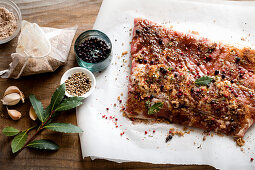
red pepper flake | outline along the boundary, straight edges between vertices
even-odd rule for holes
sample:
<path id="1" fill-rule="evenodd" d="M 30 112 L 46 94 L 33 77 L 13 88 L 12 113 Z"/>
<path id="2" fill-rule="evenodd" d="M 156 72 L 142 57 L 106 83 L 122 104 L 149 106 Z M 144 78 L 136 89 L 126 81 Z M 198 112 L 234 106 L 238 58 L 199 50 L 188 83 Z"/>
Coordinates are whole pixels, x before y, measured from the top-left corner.
<path id="1" fill-rule="evenodd" d="M 254 159 L 255 158 L 250 158 L 251 163 Z"/>
<path id="2" fill-rule="evenodd" d="M 201 90 L 198 88 L 197 91 L 198 92 Z"/>
<path id="3" fill-rule="evenodd" d="M 224 97 L 227 98 L 229 96 L 226 94 L 224 94 Z"/>
<path id="4" fill-rule="evenodd" d="M 155 133 L 155 130 L 153 130 L 153 133 Z"/>
<path id="5" fill-rule="evenodd" d="M 102 118 L 105 118 L 105 115 L 103 115 Z"/>
<path id="6" fill-rule="evenodd" d="M 117 117 L 116 119 L 115 117 L 115 121 L 118 121 Z"/>
<path id="7" fill-rule="evenodd" d="M 180 65 L 180 68 L 183 68 L 183 65 Z"/>
<path id="8" fill-rule="evenodd" d="M 107 112 L 109 109 L 110 108 L 106 108 Z"/>
<path id="9" fill-rule="evenodd" d="M 204 57 L 204 61 L 205 60 L 208 58 Z"/>
<path id="10" fill-rule="evenodd" d="M 183 94 L 186 96 L 189 94 L 185 93 Z"/>
<path id="11" fill-rule="evenodd" d="M 124 132 L 123 132 L 119 134 L 122 135 L 120 136 L 124 135 Z"/>
<path id="12" fill-rule="evenodd" d="M 145 136 L 147 133 L 147 131 L 145 131 Z"/>
<path id="13" fill-rule="evenodd" d="M 115 127 L 118 128 L 117 124 Z"/>
<path id="14" fill-rule="evenodd" d="M 209 71 L 207 71 L 207 75 L 209 75 Z"/>
<path id="15" fill-rule="evenodd" d="M 250 97 L 253 97 L 253 94 L 250 94 Z"/>
<path id="16" fill-rule="evenodd" d="M 212 118 L 210 119 L 214 121 L 216 119 Z"/>
<path id="17" fill-rule="evenodd" d="M 119 103 L 122 103 L 122 100 L 119 100 Z"/>
<path id="18" fill-rule="evenodd" d="M 169 131 L 169 135 L 170 134 L 173 132 Z"/>

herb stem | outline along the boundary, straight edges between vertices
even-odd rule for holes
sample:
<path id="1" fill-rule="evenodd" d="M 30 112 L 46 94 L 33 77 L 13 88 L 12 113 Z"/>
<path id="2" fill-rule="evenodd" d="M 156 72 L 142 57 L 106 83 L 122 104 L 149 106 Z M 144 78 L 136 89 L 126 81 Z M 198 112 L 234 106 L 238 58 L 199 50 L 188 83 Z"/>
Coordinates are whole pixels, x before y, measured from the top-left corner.
<path id="1" fill-rule="evenodd" d="M 52 116 L 55 112 L 56 111 L 52 110 L 51 113 L 45 122 L 43 122 L 32 136 L 29 140 L 27 140 L 23 147 L 18 151 L 21 152 L 29 143 L 33 141 L 36 137 L 44 128 L 44 127 L 51 118 Z M 26 130 L 27 132 L 32 129 L 36 127 L 35 125 L 34 127 L 32 127 Z"/>

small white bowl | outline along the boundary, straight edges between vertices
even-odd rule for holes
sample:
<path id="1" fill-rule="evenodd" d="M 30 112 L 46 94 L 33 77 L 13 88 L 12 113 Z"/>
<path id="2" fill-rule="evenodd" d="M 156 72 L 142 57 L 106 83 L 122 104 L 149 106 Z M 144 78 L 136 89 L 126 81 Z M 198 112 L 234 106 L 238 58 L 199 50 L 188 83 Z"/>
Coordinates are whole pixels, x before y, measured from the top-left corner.
<path id="1" fill-rule="evenodd" d="M 79 67 L 76 67 L 72 68 L 66 71 L 63 75 L 61 79 L 60 84 L 66 83 L 65 82 L 68 78 L 69 77 L 74 73 L 78 72 L 82 72 L 86 74 L 91 80 L 91 87 L 89 91 L 84 94 L 84 95 L 78 97 L 82 97 L 86 98 L 93 93 L 94 90 L 96 85 L 96 81 L 95 77 L 92 72 L 85 68 Z M 65 95 L 68 97 L 73 97 L 75 96 L 71 95 L 66 91 L 65 90 Z"/>

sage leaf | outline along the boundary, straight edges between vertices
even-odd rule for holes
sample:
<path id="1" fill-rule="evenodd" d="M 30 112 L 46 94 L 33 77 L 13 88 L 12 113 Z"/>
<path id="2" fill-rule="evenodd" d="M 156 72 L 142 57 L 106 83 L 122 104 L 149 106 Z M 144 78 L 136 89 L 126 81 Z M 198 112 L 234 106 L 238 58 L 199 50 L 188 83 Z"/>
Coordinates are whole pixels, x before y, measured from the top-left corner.
<path id="1" fill-rule="evenodd" d="M 27 133 L 27 131 L 24 131 L 20 133 L 16 136 L 14 138 L 11 143 L 12 152 L 15 153 L 21 149 L 25 144 L 28 136 Z"/>
<path id="2" fill-rule="evenodd" d="M 40 139 L 42 140 L 35 140 L 27 145 L 27 147 L 35 149 L 46 150 L 58 150 L 59 148 L 59 146 L 57 144 L 50 140 Z"/>
<path id="3" fill-rule="evenodd" d="M 81 97 L 70 97 L 65 99 L 64 99 L 61 104 L 56 107 L 55 111 L 64 111 L 69 110 L 75 108 L 83 103 L 81 101 L 85 98 Z"/>
<path id="4" fill-rule="evenodd" d="M 7 127 L 2 130 L 2 131 L 4 135 L 9 136 L 14 136 L 16 135 L 21 131 L 17 129 L 12 127 Z"/>
<path id="5" fill-rule="evenodd" d="M 163 103 L 162 102 L 158 102 L 154 104 L 149 108 L 148 113 L 149 115 L 154 114 L 158 112 L 159 112 L 163 105 Z"/>
<path id="6" fill-rule="evenodd" d="M 36 96 L 32 94 L 29 96 L 30 100 L 30 101 L 34 109 L 36 114 L 37 114 L 38 119 L 42 122 L 44 122 L 46 118 L 43 107 L 42 103 L 35 97 Z"/>
<path id="7" fill-rule="evenodd" d="M 56 107 L 60 104 L 64 97 L 65 93 L 65 85 L 64 83 L 60 85 L 56 90 L 53 95 L 51 99 L 50 108 L 51 106 L 51 111 L 55 110 Z"/>
<path id="8" fill-rule="evenodd" d="M 201 77 L 195 80 L 195 84 L 198 86 L 206 86 L 210 84 L 213 80 L 213 78 L 208 76 L 205 76 Z"/>
<path id="9" fill-rule="evenodd" d="M 66 123 L 51 123 L 44 127 L 47 129 L 48 129 L 59 132 L 68 133 L 79 133 L 83 132 L 82 129 L 81 129 L 78 127 L 74 125 Z"/>

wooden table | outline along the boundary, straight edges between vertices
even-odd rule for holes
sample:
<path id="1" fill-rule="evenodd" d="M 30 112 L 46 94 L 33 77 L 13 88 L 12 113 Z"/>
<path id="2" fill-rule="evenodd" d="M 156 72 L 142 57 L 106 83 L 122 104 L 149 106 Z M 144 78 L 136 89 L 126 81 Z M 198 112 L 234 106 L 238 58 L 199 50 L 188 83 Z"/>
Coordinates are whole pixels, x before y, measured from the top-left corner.
<path id="1" fill-rule="evenodd" d="M 179 169 L 214 169 L 213 167 L 200 165 L 187 166 L 175 165 L 159 165 L 144 163 L 133 162 L 120 164 L 104 160 L 98 160 L 92 161 L 90 158 L 82 159 L 78 134 L 65 134 L 45 131 L 37 138 L 46 138 L 51 139 L 60 145 L 61 148 L 56 152 L 45 152 L 26 149 L 17 155 L 12 155 L 10 145 L 11 138 L 5 137 L 0 131 L 0 169 L 82 169 L 86 168 L 91 169 L 148 169 L 156 169 L 167 168 L 176 170 Z M 77 32 L 75 38 L 82 32 L 92 28 L 101 4 L 101 0 L 58 0 L 54 1 L 32 0 L 17 0 L 15 1 L 22 11 L 23 19 L 31 22 L 35 22 L 42 26 L 47 26 L 59 28 L 64 28 L 78 24 L 79 27 Z M 13 108 L 19 110 L 22 114 L 22 118 L 18 121 L 14 121 L 7 115 L 6 108 L 0 104 L 0 130 L 7 126 L 12 126 L 20 129 L 24 129 L 33 125 L 33 121 L 29 117 L 28 112 L 30 105 L 28 97 L 29 94 L 35 94 L 37 97 L 45 106 L 49 104 L 51 95 L 59 84 L 60 79 L 63 73 L 68 69 L 77 65 L 75 59 L 73 49 L 72 47 L 66 65 L 60 68 L 55 72 L 25 77 L 18 80 L 10 79 L 0 79 L 0 96 L 2 97 L 5 89 L 11 85 L 16 85 L 23 91 L 26 97 L 26 101 L 25 104 L 19 104 Z M 0 46 L 0 70 L 7 69 L 9 64 L 11 61 L 10 54 L 16 50 L 17 38 L 6 44 Z M 70 111 L 62 114 L 56 121 L 76 124 L 75 110 Z"/>

